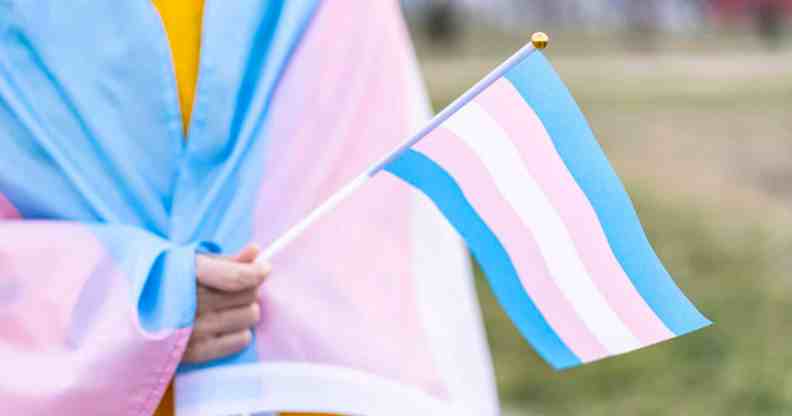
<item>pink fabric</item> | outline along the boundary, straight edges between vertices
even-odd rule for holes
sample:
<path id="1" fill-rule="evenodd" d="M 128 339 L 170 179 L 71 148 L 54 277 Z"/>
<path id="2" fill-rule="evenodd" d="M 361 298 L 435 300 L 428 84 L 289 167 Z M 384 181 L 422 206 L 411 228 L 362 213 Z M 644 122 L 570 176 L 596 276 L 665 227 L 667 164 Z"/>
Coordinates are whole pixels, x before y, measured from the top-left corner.
<path id="1" fill-rule="evenodd" d="M 264 319 L 257 331 L 259 354 L 262 361 L 292 361 L 337 365 L 367 371 L 442 396 L 447 392 L 437 373 L 420 320 L 411 274 L 409 225 L 412 194 L 407 185 L 387 175 L 380 175 L 276 258 L 273 275 L 262 291 Z M 273 123 L 258 206 L 255 239 L 265 246 L 377 159 L 385 155 L 408 136 L 410 127 L 404 122 L 414 110 L 408 100 L 409 88 L 410 50 L 395 2 L 358 2 L 355 7 L 329 7 L 329 2 L 322 4 L 274 99 L 272 117 Z"/>
<path id="2" fill-rule="evenodd" d="M 477 211 L 496 235 L 509 253 L 524 287 L 548 322 L 564 342 L 581 360 L 588 362 L 607 356 L 607 352 L 579 317 L 552 279 L 536 242 L 511 207 L 498 192 L 486 169 L 477 156 L 465 146 L 460 146 L 461 140 L 447 129 L 439 128 L 416 146 L 416 150 L 425 154 L 437 162 L 455 178 L 471 204 Z"/>
<path id="3" fill-rule="evenodd" d="M 652 344 L 674 336 L 645 302 L 621 267 L 611 249 L 594 210 L 587 198 L 564 165 L 541 121 L 508 80 L 501 79 L 479 96 L 476 100 L 513 140 L 519 149 L 527 170 L 542 188 L 567 226 L 582 261 L 596 285 L 611 307 L 634 335 L 645 345 Z"/>
<path id="4" fill-rule="evenodd" d="M 0 219 L 10 219 L 19 218 L 20 216 L 18 212 L 11 202 L 0 192 Z"/>
<path id="5" fill-rule="evenodd" d="M 189 328 L 160 334 L 146 334 L 135 321 L 136 305 L 132 305 L 127 277 L 115 267 L 108 254 L 89 230 L 73 223 L 31 222 L 11 221 L 0 224 L 0 356 L 8 358 L 3 361 L 4 377 L 0 378 L 0 391 L 4 392 L 0 414 L 35 415 L 80 414 L 148 415 L 153 412 L 179 361 L 189 335 Z"/>

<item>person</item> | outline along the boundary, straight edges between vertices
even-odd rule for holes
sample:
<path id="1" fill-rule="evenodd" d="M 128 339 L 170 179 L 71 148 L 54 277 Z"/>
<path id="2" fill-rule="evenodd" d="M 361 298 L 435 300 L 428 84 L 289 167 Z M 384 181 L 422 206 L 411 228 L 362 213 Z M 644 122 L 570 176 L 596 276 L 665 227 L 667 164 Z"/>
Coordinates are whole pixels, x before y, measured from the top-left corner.
<path id="1" fill-rule="evenodd" d="M 462 24 L 456 8 L 453 3 L 446 1 L 435 1 L 430 3 L 428 9 L 426 26 L 428 35 L 432 42 L 445 47 L 452 47 L 458 43 L 461 33 L 461 28 Z"/>
<path id="2" fill-rule="evenodd" d="M 783 38 L 784 14 L 784 8 L 781 2 L 777 0 L 762 0 L 756 6 L 756 27 L 760 37 L 770 49 L 775 49 L 779 47 Z"/>
<path id="3" fill-rule="evenodd" d="M 156 0 L 72 3 L 54 1 L 28 2 L 0 2 L 0 153 L 0 211 L 0 359 L 13 376 L 0 381 L 0 414 L 70 414 L 229 414 L 279 411 L 363 414 L 385 407 L 400 414 L 468 409 L 473 414 L 497 414 L 492 374 L 466 258 L 457 238 L 430 204 L 394 178 L 379 178 L 269 263 L 258 260 L 262 250 L 313 207 L 401 141 L 426 118 L 425 101 L 396 2 L 347 3 L 311 0 L 262 2 L 240 2 Z"/>

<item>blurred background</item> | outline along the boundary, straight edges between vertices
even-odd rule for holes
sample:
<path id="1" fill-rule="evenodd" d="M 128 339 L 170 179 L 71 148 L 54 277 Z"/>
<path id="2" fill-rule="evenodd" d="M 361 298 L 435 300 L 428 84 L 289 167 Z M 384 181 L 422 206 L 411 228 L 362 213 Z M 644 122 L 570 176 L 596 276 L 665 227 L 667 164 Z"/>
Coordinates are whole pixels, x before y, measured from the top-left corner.
<path id="1" fill-rule="evenodd" d="M 486 284 L 479 278 L 479 288 L 502 400 L 509 415 L 792 415 L 792 137 L 792 0 L 403 0 L 436 111 L 441 109 L 529 40 L 532 31 L 547 31 L 553 38 L 547 54 L 572 90 L 617 171 L 625 182 L 656 249 L 679 284 L 716 326 L 645 350 L 560 373 L 552 372 L 522 339 L 498 307 Z"/>

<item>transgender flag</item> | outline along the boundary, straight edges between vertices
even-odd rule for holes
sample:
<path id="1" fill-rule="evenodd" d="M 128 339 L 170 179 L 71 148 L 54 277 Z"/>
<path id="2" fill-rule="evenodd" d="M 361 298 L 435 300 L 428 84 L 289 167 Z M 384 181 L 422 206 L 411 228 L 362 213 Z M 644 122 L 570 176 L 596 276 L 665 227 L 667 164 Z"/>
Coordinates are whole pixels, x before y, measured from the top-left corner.
<path id="1" fill-rule="evenodd" d="M 414 144 L 378 166 L 406 181 L 427 195 L 461 234 L 487 276 L 498 299 L 517 327 L 544 359 L 557 369 L 568 368 L 654 344 L 711 324 L 679 290 L 651 248 L 623 186 L 612 169 L 572 97 L 544 56 L 528 45 L 437 118 L 437 122 L 408 143 Z"/>

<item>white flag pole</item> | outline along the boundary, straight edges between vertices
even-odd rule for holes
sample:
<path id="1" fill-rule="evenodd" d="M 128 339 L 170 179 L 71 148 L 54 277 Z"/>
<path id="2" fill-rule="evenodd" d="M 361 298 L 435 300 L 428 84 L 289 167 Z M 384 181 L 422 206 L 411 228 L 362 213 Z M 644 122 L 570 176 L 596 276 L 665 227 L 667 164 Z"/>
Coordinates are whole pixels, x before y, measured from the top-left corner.
<path id="1" fill-rule="evenodd" d="M 546 48 L 549 38 L 542 32 L 533 34 L 531 43 L 525 46 L 471 88 L 434 117 L 426 126 L 387 155 L 379 162 L 373 165 L 334 194 L 311 212 L 303 219 L 270 244 L 266 250 L 259 255 L 256 261 L 267 261 L 295 240 L 314 223 L 333 210 L 342 202 L 367 183 L 370 178 L 385 168 L 389 163 L 426 136 L 504 75 L 510 69 L 524 60 L 537 50 Z"/>

